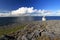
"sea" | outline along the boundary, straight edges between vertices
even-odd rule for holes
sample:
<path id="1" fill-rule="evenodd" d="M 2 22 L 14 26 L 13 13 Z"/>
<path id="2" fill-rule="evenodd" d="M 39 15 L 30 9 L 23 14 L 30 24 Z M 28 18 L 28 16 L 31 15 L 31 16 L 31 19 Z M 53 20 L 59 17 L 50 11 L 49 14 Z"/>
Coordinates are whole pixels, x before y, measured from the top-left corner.
<path id="1" fill-rule="evenodd" d="M 18 22 L 21 22 L 26 21 L 24 22 L 33 21 L 41 21 L 42 20 L 42 16 L 23 16 L 25 17 L 21 16 L 22 17 L 0 17 L 0 25 L 4 25 L 8 24 L 6 25 Z M 46 18 L 45 16 L 46 20 L 60 20 L 60 16 L 46 16 Z"/>

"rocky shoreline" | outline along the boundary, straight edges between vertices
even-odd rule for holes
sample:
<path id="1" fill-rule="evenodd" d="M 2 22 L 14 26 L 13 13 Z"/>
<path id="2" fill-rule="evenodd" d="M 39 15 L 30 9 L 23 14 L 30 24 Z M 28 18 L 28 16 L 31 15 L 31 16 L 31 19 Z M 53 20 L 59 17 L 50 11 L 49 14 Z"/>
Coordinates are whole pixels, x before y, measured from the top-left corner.
<path id="1" fill-rule="evenodd" d="M 4 34 L 0 39 L 1 40 L 59 40 L 60 38 L 60 30 L 59 32 L 60 26 L 59 28 L 60 24 L 60 20 L 56 21 L 58 20 L 50 20 L 45 22 L 39 21 L 27 23 L 25 27 L 23 28 L 25 29 L 19 30 L 17 32 L 9 34 L 9 35 Z"/>

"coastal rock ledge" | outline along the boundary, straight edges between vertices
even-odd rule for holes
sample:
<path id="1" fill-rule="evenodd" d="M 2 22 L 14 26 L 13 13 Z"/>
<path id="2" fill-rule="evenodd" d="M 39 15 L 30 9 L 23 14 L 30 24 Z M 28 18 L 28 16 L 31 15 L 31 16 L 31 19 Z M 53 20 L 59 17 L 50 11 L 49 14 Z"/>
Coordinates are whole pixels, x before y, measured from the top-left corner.
<path id="1" fill-rule="evenodd" d="M 40 21 L 36 21 L 27 23 L 25 27 L 23 28 L 25 29 L 22 29 L 10 34 L 9 35 L 5 34 L 0 37 L 0 40 L 60 40 L 60 20 L 56 21 L 58 20 L 48 20 L 44 22 Z"/>

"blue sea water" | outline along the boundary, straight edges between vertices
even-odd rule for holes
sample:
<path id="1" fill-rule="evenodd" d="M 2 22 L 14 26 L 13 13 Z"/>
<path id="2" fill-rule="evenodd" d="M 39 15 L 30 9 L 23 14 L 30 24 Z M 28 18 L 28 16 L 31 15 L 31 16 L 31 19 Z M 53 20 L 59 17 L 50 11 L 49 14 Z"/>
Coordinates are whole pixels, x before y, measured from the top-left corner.
<path id="1" fill-rule="evenodd" d="M 60 16 L 46 16 L 46 18 L 45 16 L 46 20 L 60 20 Z M 36 16 L 35 15 L 34 20 L 38 21 L 36 20 L 41 20 L 42 18 L 42 16 Z"/>
<path id="2" fill-rule="evenodd" d="M 46 16 L 46 19 L 49 20 L 60 20 L 60 16 Z"/>
<path id="3" fill-rule="evenodd" d="M 40 21 L 42 18 L 42 16 L 33 16 L 29 17 L 27 16 L 25 17 L 0 17 L 0 25 L 6 25 L 14 23 L 18 21 L 19 22 L 23 21 L 21 22 L 25 21 L 28 22 L 26 21 L 31 21 L 29 20 L 34 21 Z M 45 18 L 48 20 L 60 20 L 60 16 L 46 16 Z M 21 18 L 25 19 L 22 21 Z M 17 19 L 18 19 L 18 20 L 17 21 Z M 31 20 L 31 19 L 32 19 L 33 20 Z"/>

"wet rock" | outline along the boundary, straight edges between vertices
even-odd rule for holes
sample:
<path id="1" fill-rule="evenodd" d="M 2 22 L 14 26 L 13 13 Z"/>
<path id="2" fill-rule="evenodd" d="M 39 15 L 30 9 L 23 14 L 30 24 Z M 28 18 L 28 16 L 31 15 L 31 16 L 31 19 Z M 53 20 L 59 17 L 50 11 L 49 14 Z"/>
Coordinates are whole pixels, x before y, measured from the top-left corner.
<path id="1" fill-rule="evenodd" d="M 15 37 L 7 35 L 3 35 L 0 39 L 1 40 L 15 40 Z"/>

